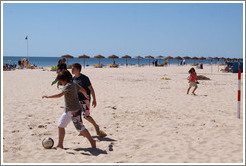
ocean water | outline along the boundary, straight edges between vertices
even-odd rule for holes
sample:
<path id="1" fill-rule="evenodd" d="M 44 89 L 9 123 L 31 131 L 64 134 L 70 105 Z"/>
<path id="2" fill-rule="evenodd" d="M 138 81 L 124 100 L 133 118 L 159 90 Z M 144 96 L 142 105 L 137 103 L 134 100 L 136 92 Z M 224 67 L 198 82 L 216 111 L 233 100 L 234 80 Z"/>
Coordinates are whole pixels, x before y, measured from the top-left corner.
<path id="1" fill-rule="evenodd" d="M 52 65 L 57 65 L 59 59 L 61 59 L 61 57 L 29 57 L 29 59 L 30 65 L 34 64 L 38 66 L 39 67 L 49 67 Z M 25 57 L 17 57 L 3 56 L 3 64 L 7 64 L 8 63 L 12 64 L 16 63 L 18 66 L 18 60 L 20 60 L 22 58 L 27 58 Z M 88 58 L 90 59 L 85 59 L 85 65 L 94 66 L 92 65 L 97 64 L 99 63 L 99 59 L 95 58 Z M 84 59 L 79 59 L 76 57 L 77 58 L 69 59 L 68 60 L 68 64 L 79 63 L 82 65 L 84 65 Z M 208 59 L 202 61 L 200 60 L 186 60 L 187 65 L 188 64 L 193 63 L 195 62 L 196 63 L 202 62 L 204 64 L 210 64 L 211 62 L 210 60 Z M 106 65 L 111 64 L 113 63 L 113 59 L 105 58 L 101 59 L 100 58 L 100 63 Z M 137 58 L 133 58 L 131 59 L 127 59 L 128 66 L 129 65 L 136 65 L 138 64 L 138 60 Z M 114 59 L 116 64 L 123 65 L 127 64 L 126 63 L 126 59 L 120 58 L 116 59 Z M 144 58 L 139 60 L 139 64 L 144 65 L 149 65 L 149 59 Z M 154 60 L 158 60 L 158 63 L 165 63 L 165 59 L 150 59 L 150 65 L 152 65 L 152 63 Z M 177 65 L 179 61 L 175 59 L 173 59 L 169 61 L 172 66 L 173 64 Z M 216 61 L 215 59 L 212 63 L 218 63 L 217 59 Z M 218 62 L 221 63 L 225 61 L 221 60 Z M 11 60 L 11 62 L 8 62 L 8 60 Z"/>

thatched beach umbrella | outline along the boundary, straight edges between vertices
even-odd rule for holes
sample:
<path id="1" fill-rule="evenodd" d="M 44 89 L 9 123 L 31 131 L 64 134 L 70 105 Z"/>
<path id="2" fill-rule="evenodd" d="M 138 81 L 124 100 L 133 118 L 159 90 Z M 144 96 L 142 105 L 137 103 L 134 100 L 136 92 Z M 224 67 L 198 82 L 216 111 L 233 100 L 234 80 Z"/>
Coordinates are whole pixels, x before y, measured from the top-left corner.
<path id="1" fill-rule="evenodd" d="M 125 58 L 126 60 L 126 67 L 127 65 L 127 60 L 128 58 L 131 59 L 131 56 L 127 55 L 126 55 L 121 58 Z"/>
<path id="2" fill-rule="evenodd" d="M 220 58 L 216 57 L 213 57 L 215 58 L 211 58 L 218 61 Z"/>
<path id="3" fill-rule="evenodd" d="M 212 65 L 212 59 L 214 58 L 210 57 L 207 57 L 208 60 L 209 58 Z"/>
<path id="4" fill-rule="evenodd" d="M 233 59 L 229 58 L 226 58 L 227 61 L 231 61 Z"/>
<path id="5" fill-rule="evenodd" d="M 211 74 L 212 72 L 212 59 L 214 58 L 210 57 L 207 57 L 207 59 L 210 59 L 211 69 Z"/>
<path id="6" fill-rule="evenodd" d="M 155 57 L 158 59 L 160 59 L 160 63 L 161 63 L 161 59 L 164 57 L 160 55 L 160 56 Z"/>
<path id="7" fill-rule="evenodd" d="M 172 56 L 168 56 L 164 58 L 167 59 L 168 59 L 169 63 L 170 66 L 170 59 L 174 59 L 173 58 Z"/>
<path id="8" fill-rule="evenodd" d="M 201 57 L 197 59 L 201 60 L 206 60 L 206 58 L 204 57 Z"/>
<path id="9" fill-rule="evenodd" d="M 143 59 L 143 57 L 139 56 L 135 57 L 138 59 L 138 67 L 139 65 L 139 59 Z"/>
<path id="10" fill-rule="evenodd" d="M 85 67 L 85 59 L 89 59 L 90 57 L 86 55 L 83 55 L 79 56 L 79 59 L 84 59 L 84 69 Z"/>
<path id="11" fill-rule="evenodd" d="M 173 59 L 176 59 L 178 60 L 178 66 L 179 64 L 179 60 L 182 60 L 182 57 L 178 56 Z"/>
<path id="12" fill-rule="evenodd" d="M 216 57 L 215 57 L 212 59 L 217 60 L 218 66 L 218 72 L 219 70 L 219 63 L 218 62 L 220 58 Z"/>
<path id="13" fill-rule="evenodd" d="M 190 59 L 192 58 L 188 56 L 184 56 L 186 57 L 183 57 L 183 59 Z"/>
<path id="14" fill-rule="evenodd" d="M 67 60 L 67 67 L 68 65 L 68 58 L 73 59 L 74 57 L 68 54 L 60 56 L 63 58 L 66 58 Z"/>
<path id="15" fill-rule="evenodd" d="M 206 58 L 205 57 L 201 57 L 197 59 L 204 61 L 202 60 L 206 60 Z"/>
<path id="16" fill-rule="evenodd" d="M 198 61 L 198 57 L 193 57 L 190 59 L 194 60 L 194 64 L 196 61 L 197 59 Z"/>
<path id="17" fill-rule="evenodd" d="M 94 58 L 98 58 L 99 60 L 99 66 L 100 64 L 100 59 L 105 58 L 105 57 L 101 55 L 96 55 L 98 56 L 94 56 Z"/>
<path id="18" fill-rule="evenodd" d="M 146 56 L 144 57 L 149 59 L 149 67 L 150 65 L 150 59 L 154 59 L 154 57 L 149 55 L 150 56 Z"/>
<path id="19" fill-rule="evenodd" d="M 221 57 L 219 58 L 225 62 L 225 59 L 227 58 Z"/>
<path id="20" fill-rule="evenodd" d="M 113 62 L 114 62 L 114 59 L 120 58 L 119 57 L 115 55 L 110 55 L 112 56 L 108 56 L 108 58 L 113 59 Z"/>
<path id="21" fill-rule="evenodd" d="M 182 58 L 185 59 L 187 61 L 189 60 L 187 59 L 192 59 L 188 56 L 186 56 Z M 187 62 L 185 63 L 188 64 Z"/>

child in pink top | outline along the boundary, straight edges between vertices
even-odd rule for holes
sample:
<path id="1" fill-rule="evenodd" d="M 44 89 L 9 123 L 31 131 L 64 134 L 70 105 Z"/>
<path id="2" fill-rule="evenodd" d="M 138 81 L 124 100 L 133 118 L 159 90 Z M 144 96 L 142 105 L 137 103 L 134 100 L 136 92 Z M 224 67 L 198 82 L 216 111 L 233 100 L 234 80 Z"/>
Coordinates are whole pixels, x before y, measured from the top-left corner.
<path id="1" fill-rule="evenodd" d="M 198 87 L 196 82 L 197 80 L 197 75 L 194 68 L 191 68 L 189 71 L 190 75 L 189 82 L 189 87 L 187 91 L 187 94 L 189 94 L 189 91 L 193 85 L 195 87 L 193 91 L 192 92 L 193 95 L 197 95 L 194 93 L 195 91 Z"/>

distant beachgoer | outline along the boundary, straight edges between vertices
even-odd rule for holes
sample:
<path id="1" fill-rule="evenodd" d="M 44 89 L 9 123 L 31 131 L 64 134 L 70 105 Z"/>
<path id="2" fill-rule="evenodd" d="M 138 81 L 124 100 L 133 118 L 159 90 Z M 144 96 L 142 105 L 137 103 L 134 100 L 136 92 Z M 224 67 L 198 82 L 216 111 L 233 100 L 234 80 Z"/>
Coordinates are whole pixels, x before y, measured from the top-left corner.
<path id="1" fill-rule="evenodd" d="M 192 92 L 193 95 L 197 95 L 195 94 L 195 90 L 198 88 L 197 83 L 197 75 L 194 68 L 191 68 L 189 71 L 190 76 L 189 77 L 189 87 L 187 91 L 187 94 L 189 94 L 189 90 L 192 89 L 190 88 L 194 86 L 195 87 L 193 91 Z"/>
<path id="2" fill-rule="evenodd" d="M 57 73 L 61 72 L 60 65 L 61 67 L 62 62 L 61 58 L 58 62 L 57 67 L 56 73 L 57 71 Z"/>
<path id="3" fill-rule="evenodd" d="M 66 60 L 64 57 L 62 60 L 61 58 L 58 62 L 57 69 L 57 73 L 58 73 L 64 70 L 67 70 L 67 66 L 65 62 L 66 62 Z M 57 82 L 57 88 L 59 88 L 59 85 L 63 85 L 58 81 Z"/>
<path id="4" fill-rule="evenodd" d="M 24 68 L 25 61 L 25 57 L 22 61 L 22 68 Z"/>
<path id="5" fill-rule="evenodd" d="M 88 99 L 80 92 L 78 92 L 78 96 L 80 103 L 82 107 L 82 111 L 83 117 L 93 125 L 95 129 L 97 134 L 100 137 L 104 137 L 108 135 L 100 129 L 99 126 L 95 121 L 90 114 L 90 106 L 91 98 L 90 94 L 92 94 L 93 101 L 92 102 L 92 106 L 96 107 L 96 105 L 97 105 L 95 92 L 89 78 L 85 75 L 81 74 L 81 65 L 78 63 L 76 63 L 72 65 L 72 74 L 74 74 L 75 75 L 72 80 L 86 90 L 86 91 L 90 98 Z"/>
<path id="6" fill-rule="evenodd" d="M 20 59 L 18 62 L 19 67 L 23 66 L 22 65 L 22 63 Z"/>
<path id="7" fill-rule="evenodd" d="M 4 72 L 5 71 L 8 71 L 9 69 L 9 65 L 7 64 L 6 63 L 3 67 Z"/>
<path id="8" fill-rule="evenodd" d="M 155 66 L 157 66 L 158 60 L 155 61 Z"/>
<path id="9" fill-rule="evenodd" d="M 67 70 L 62 70 L 64 71 L 59 72 L 57 78 L 64 86 L 64 87 L 61 93 L 55 95 L 47 96 L 42 96 L 42 98 L 58 98 L 64 96 L 65 102 L 65 109 L 58 123 L 58 131 L 59 139 L 58 143 L 57 148 L 62 148 L 63 150 L 63 142 L 65 135 L 65 129 L 68 124 L 72 121 L 73 121 L 75 127 L 80 134 L 84 136 L 88 139 L 90 143 L 92 148 L 96 148 L 96 143 L 94 139 L 93 139 L 88 131 L 83 124 L 82 118 L 81 117 L 82 109 L 80 104 L 79 101 L 77 93 L 79 91 L 88 99 L 90 98 L 89 97 L 86 92 L 85 89 L 80 86 L 72 81 L 72 77 L 71 73 Z"/>
<path id="10" fill-rule="evenodd" d="M 64 69 L 68 70 L 67 69 L 66 59 L 64 57 L 62 60 L 64 68 Z"/>
<path id="11" fill-rule="evenodd" d="M 185 59 L 183 59 L 183 65 L 185 65 L 186 61 L 185 63 Z"/>
<path id="12" fill-rule="evenodd" d="M 60 71 L 65 70 L 67 70 L 67 66 L 65 62 L 66 62 L 66 59 L 64 58 L 58 61 L 58 65 L 57 66 Z"/>
<path id="13" fill-rule="evenodd" d="M 180 65 L 182 65 L 183 60 L 182 62 L 181 60 Z"/>

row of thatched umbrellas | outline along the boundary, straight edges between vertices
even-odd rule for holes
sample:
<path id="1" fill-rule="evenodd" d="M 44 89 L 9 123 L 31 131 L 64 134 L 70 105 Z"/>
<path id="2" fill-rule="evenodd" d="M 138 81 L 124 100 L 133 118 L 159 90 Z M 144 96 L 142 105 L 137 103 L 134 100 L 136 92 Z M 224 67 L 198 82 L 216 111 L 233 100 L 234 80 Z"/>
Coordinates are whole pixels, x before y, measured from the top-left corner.
<path id="1" fill-rule="evenodd" d="M 183 57 L 178 56 L 176 57 L 168 56 L 164 59 L 168 59 L 169 60 L 169 64 L 170 66 L 170 59 L 177 59 L 179 64 L 179 60 L 186 59 L 186 60 L 190 59 L 195 60 L 204 60 L 208 59 L 213 60 L 211 59 L 216 60 L 227 60 L 229 61 L 234 60 L 232 61 L 237 60 L 244 60 L 241 58 L 229 58 L 219 57 L 221 58 L 217 57 L 209 57 L 207 58 L 203 57 L 197 58 L 199 57 L 191 57 L 187 56 Z M 82 55 L 77 58 L 82 59 L 84 59 L 84 67 L 85 65 L 85 59 L 89 59 L 91 57 L 86 55 Z M 62 56 L 63 58 L 67 58 L 67 65 L 68 63 L 68 58 L 75 58 L 72 56 L 67 54 Z M 101 55 L 96 55 L 98 56 L 94 56 L 94 58 L 98 58 L 99 60 L 99 65 L 100 63 L 100 59 L 105 58 L 105 57 Z M 126 60 L 126 65 L 127 63 L 127 59 L 131 59 L 132 57 L 128 55 L 124 55 L 126 56 L 122 56 L 121 58 L 125 58 Z M 115 55 L 110 55 L 112 56 L 108 56 L 108 58 L 113 59 L 113 60 L 119 58 L 119 57 Z M 154 57 L 152 56 L 146 56 L 144 57 L 149 59 L 149 66 L 150 64 L 150 59 L 154 59 Z M 143 59 L 144 58 L 140 56 L 136 56 L 138 57 L 134 57 L 138 59 L 138 66 L 139 64 L 139 59 Z M 164 58 L 164 57 L 162 56 L 158 56 L 155 58 L 160 59 Z"/>

